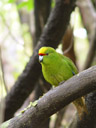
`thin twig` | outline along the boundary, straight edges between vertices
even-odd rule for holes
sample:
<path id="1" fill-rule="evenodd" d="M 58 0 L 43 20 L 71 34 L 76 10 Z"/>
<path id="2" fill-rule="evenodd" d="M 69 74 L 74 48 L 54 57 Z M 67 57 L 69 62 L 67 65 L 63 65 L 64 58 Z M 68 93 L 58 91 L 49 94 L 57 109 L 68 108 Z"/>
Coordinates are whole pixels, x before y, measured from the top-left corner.
<path id="1" fill-rule="evenodd" d="M 19 44 L 22 45 L 19 40 L 15 37 L 13 33 L 11 32 L 10 27 L 6 21 L 5 17 L 1 14 L 3 13 L 0 13 L 0 17 L 1 16 L 4 23 L 8 31 L 9 32 L 7 36 L 10 35 L 14 41 L 14 42 Z M 24 51 L 25 55 L 29 56 L 26 51 L 25 49 Z M 3 42 L 2 40 L 1 42 Z"/>
<path id="2" fill-rule="evenodd" d="M 69 46 L 65 51 L 64 49 L 64 53 L 62 54 L 64 54 L 68 53 L 71 49 L 73 45 L 74 41 L 73 43 L 73 37 L 72 35 L 71 41 Z"/>
<path id="3" fill-rule="evenodd" d="M 94 58 L 96 49 L 96 30 L 95 28 L 95 32 L 93 36 L 93 39 L 90 43 L 90 45 L 88 53 L 86 58 L 85 63 L 82 70 L 86 69 L 90 67 Z"/>
<path id="4" fill-rule="evenodd" d="M 6 83 L 5 78 L 4 75 L 5 77 L 4 73 L 5 75 L 4 70 L 2 59 L 2 55 L 1 46 L 0 48 L 0 64 L 2 73 L 2 77 L 4 85 L 6 92 L 7 93 L 8 93 L 8 89 Z"/>
<path id="5" fill-rule="evenodd" d="M 57 117 L 55 121 L 54 127 L 52 128 L 60 128 L 61 126 L 62 121 L 65 113 L 68 106 L 66 107 L 65 107 L 62 109 L 57 113 Z"/>
<path id="6" fill-rule="evenodd" d="M 4 17 L 1 12 L 0 15 L 2 18 L 2 19 L 6 26 L 9 32 L 9 33 L 14 41 L 18 43 L 19 42 L 16 38 L 11 31 L 9 26 Z"/>

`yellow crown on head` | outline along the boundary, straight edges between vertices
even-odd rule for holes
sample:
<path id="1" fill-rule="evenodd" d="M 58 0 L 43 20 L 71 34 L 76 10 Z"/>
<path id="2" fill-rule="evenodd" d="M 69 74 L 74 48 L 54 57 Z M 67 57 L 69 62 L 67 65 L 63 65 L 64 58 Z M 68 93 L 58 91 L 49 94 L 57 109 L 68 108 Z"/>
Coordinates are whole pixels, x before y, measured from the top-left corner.
<path id="1" fill-rule="evenodd" d="M 41 47 L 39 50 L 39 55 L 41 53 L 45 53 L 48 48 L 49 47 Z"/>

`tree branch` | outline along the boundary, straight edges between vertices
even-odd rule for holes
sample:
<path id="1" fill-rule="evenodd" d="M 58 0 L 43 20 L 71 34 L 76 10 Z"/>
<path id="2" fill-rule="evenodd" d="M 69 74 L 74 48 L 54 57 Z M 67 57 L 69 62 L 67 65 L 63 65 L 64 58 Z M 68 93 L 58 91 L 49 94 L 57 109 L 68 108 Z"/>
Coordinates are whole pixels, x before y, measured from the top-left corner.
<path id="1" fill-rule="evenodd" d="M 39 0 L 34 0 L 34 4 L 35 8 L 34 7 L 35 21 L 35 39 L 33 45 L 35 47 L 39 39 L 45 24 L 46 24 L 48 18 L 51 10 L 51 0 L 41 0 L 37 1 Z"/>
<path id="2" fill-rule="evenodd" d="M 77 0 L 77 4 L 80 10 L 81 15 L 83 20 L 84 27 L 85 27 L 88 33 L 88 37 L 90 44 L 89 49 L 85 62 L 82 70 L 86 69 L 90 67 L 92 62 L 94 58 L 96 47 L 96 12 L 93 5 L 92 6 L 92 1 L 90 0 Z"/>
<path id="3" fill-rule="evenodd" d="M 96 66 L 94 66 L 78 74 L 71 78 L 61 85 L 51 90 L 47 93 L 41 98 L 38 101 L 36 106 L 32 107 L 31 107 L 24 112 L 25 113 L 21 115 L 13 118 L 7 122 L 3 123 L 0 128 L 3 128 L 6 124 L 8 125 L 4 128 L 15 128 L 13 127 L 20 128 L 27 128 L 25 127 L 32 128 L 39 128 L 39 126 L 43 124 L 50 116 L 58 111 L 62 108 L 69 104 L 71 102 L 82 96 L 83 96 L 92 91 L 96 90 Z"/>
<path id="4" fill-rule="evenodd" d="M 93 61 L 95 55 L 96 47 L 96 29 L 95 27 L 95 31 L 93 36 L 91 37 L 93 37 L 90 43 L 90 44 L 87 56 L 82 70 L 86 69 L 90 67 Z"/>
<path id="5" fill-rule="evenodd" d="M 3 65 L 2 58 L 2 54 L 1 45 L 0 47 L 0 66 L 2 74 L 2 79 L 6 93 L 7 95 L 8 91 L 8 90 L 5 79 L 5 74 Z"/>
<path id="6" fill-rule="evenodd" d="M 91 0 L 77 0 L 77 6 L 79 7 L 81 15 L 83 20 L 82 19 L 85 29 L 86 27 L 87 33 L 88 31 L 89 40 L 90 40 L 92 32 L 94 28 L 95 26 L 96 28 L 96 21 L 95 23 L 96 19 L 96 12 Z"/>
<path id="7" fill-rule="evenodd" d="M 63 36 L 67 26 L 69 22 L 70 16 L 71 13 L 74 8 L 75 0 L 57 0 L 55 8 L 53 9 L 51 14 L 45 27 L 43 32 L 41 36 L 38 44 L 35 49 L 33 54 L 25 68 L 25 69 L 16 82 L 9 93 L 6 98 L 5 118 L 5 120 L 6 120 L 12 117 L 14 113 L 23 103 L 26 98 L 27 98 L 34 88 L 35 85 L 38 80 L 38 79 L 41 74 L 41 67 L 38 61 L 38 49 L 43 46 L 50 46 L 56 48 L 58 45 L 62 37 Z"/>

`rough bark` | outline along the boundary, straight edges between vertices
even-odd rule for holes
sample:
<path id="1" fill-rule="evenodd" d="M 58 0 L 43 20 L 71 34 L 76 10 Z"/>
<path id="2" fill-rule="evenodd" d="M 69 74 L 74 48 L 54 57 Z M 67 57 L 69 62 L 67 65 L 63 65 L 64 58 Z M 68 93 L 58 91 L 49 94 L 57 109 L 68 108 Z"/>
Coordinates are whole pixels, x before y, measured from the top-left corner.
<path id="1" fill-rule="evenodd" d="M 15 117 L 8 121 L 2 124 L 0 128 L 3 128 L 5 124 L 6 125 L 5 128 L 15 128 L 13 127 L 20 128 L 39 128 L 39 126 L 43 124 L 51 115 L 55 113 L 59 110 L 63 108 L 63 107 L 67 105 L 71 102 L 84 95 L 85 95 L 90 92 L 96 90 L 96 66 L 94 66 L 76 75 L 68 80 L 64 83 L 57 87 L 51 90 L 47 93 L 41 98 L 38 100 L 37 105 L 28 109 L 22 114 L 16 117 Z M 86 127 L 87 126 L 83 127 L 86 128 Z"/>
<path id="2" fill-rule="evenodd" d="M 46 86 L 46 84 L 49 84 L 47 82 L 40 78 L 41 79 L 39 80 L 43 82 L 39 82 L 38 83 L 35 89 L 35 93 L 34 96 L 35 94 L 34 100 L 37 100 L 38 99 L 45 93 L 43 88 L 41 87 L 44 86 Z M 40 128 L 49 128 L 49 126 L 50 118 L 49 118 L 43 123 L 44 124 L 38 127 Z M 45 83 L 45 85 L 43 84 Z M 42 84 L 42 85 L 41 86 L 41 84 Z M 47 91 L 48 91 L 48 90 L 47 89 Z"/>
<path id="3" fill-rule="evenodd" d="M 55 8 L 53 9 L 51 14 L 46 25 L 42 34 L 39 40 L 39 42 L 35 49 L 33 54 L 25 68 L 22 74 L 21 74 L 16 82 L 8 94 L 6 98 L 5 118 L 5 120 L 6 120 L 12 117 L 14 113 L 22 105 L 26 98 L 27 98 L 34 88 L 35 85 L 38 80 L 38 79 L 41 74 L 41 67 L 38 61 L 38 49 L 43 46 L 50 46 L 56 48 L 58 45 L 62 37 L 63 36 L 67 26 L 69 22 L 71 12 L 73 11 L 75 4 L 75 0 L 57 0 Z"/>

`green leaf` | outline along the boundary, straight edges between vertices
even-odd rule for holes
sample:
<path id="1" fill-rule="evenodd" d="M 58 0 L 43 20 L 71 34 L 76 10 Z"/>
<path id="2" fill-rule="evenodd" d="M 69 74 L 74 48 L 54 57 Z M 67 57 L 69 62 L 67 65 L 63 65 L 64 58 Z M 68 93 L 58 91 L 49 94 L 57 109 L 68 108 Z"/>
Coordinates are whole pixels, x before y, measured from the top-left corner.
<path id="1" fill-rule="evenodd" d="M 28 2 L 29 1 L 24 2 L 26 1 L 22 2 L 16 7 L 19 9 L 20 9 L 27 6 Z"/>
<path id="2" fill-rule="evenodd" d="M 14 3 L 16 1 L 14 0 L 8 0 L 8 3 Z"/>
<path id="3" fill-rule="evenodd" d="M 30 102 L 30 104 L 26 107 L 28 108 L 25 108 L 19 113 L 24 113 L 27 109 L 31 107 L 36 107 L 38 102 L 38 100 L 33 101 L 35 102 Z"/>
<path id="4" fill-rule="evenodd" d="M 55 2 L 56 1 L 52 0 L 51 7 L 54 8 L 55 6 Z"/>
<path id="5" fill-rule="evenodd" d="M 24 108 L 25 109 L 20 112 L 21 113 L 23 113 L 28 109 Z"/>
<path id="6" fill-rule="evenodd" d="M 37 105 L 38 101 L 37 100 L 33 102 L 30 102 L 30 105 L 34 107 Z"/>
<path id="7" fill-rule="evenodd" d="M 24 7 L 27 7 L 27 10 L 30 11 L 33 9 L 34 9 L 34 1 L 33 0 L 29 0 L 27 1 L 22 2 L 18 5 L 18 9 L 20 9 Z"/>
<path id="8" fill-rule="evenodd" d="M 29 12 L 30 11 L 33 9 L 34 9 L 34 0 L 28 0 L 27 8 Z"/>

